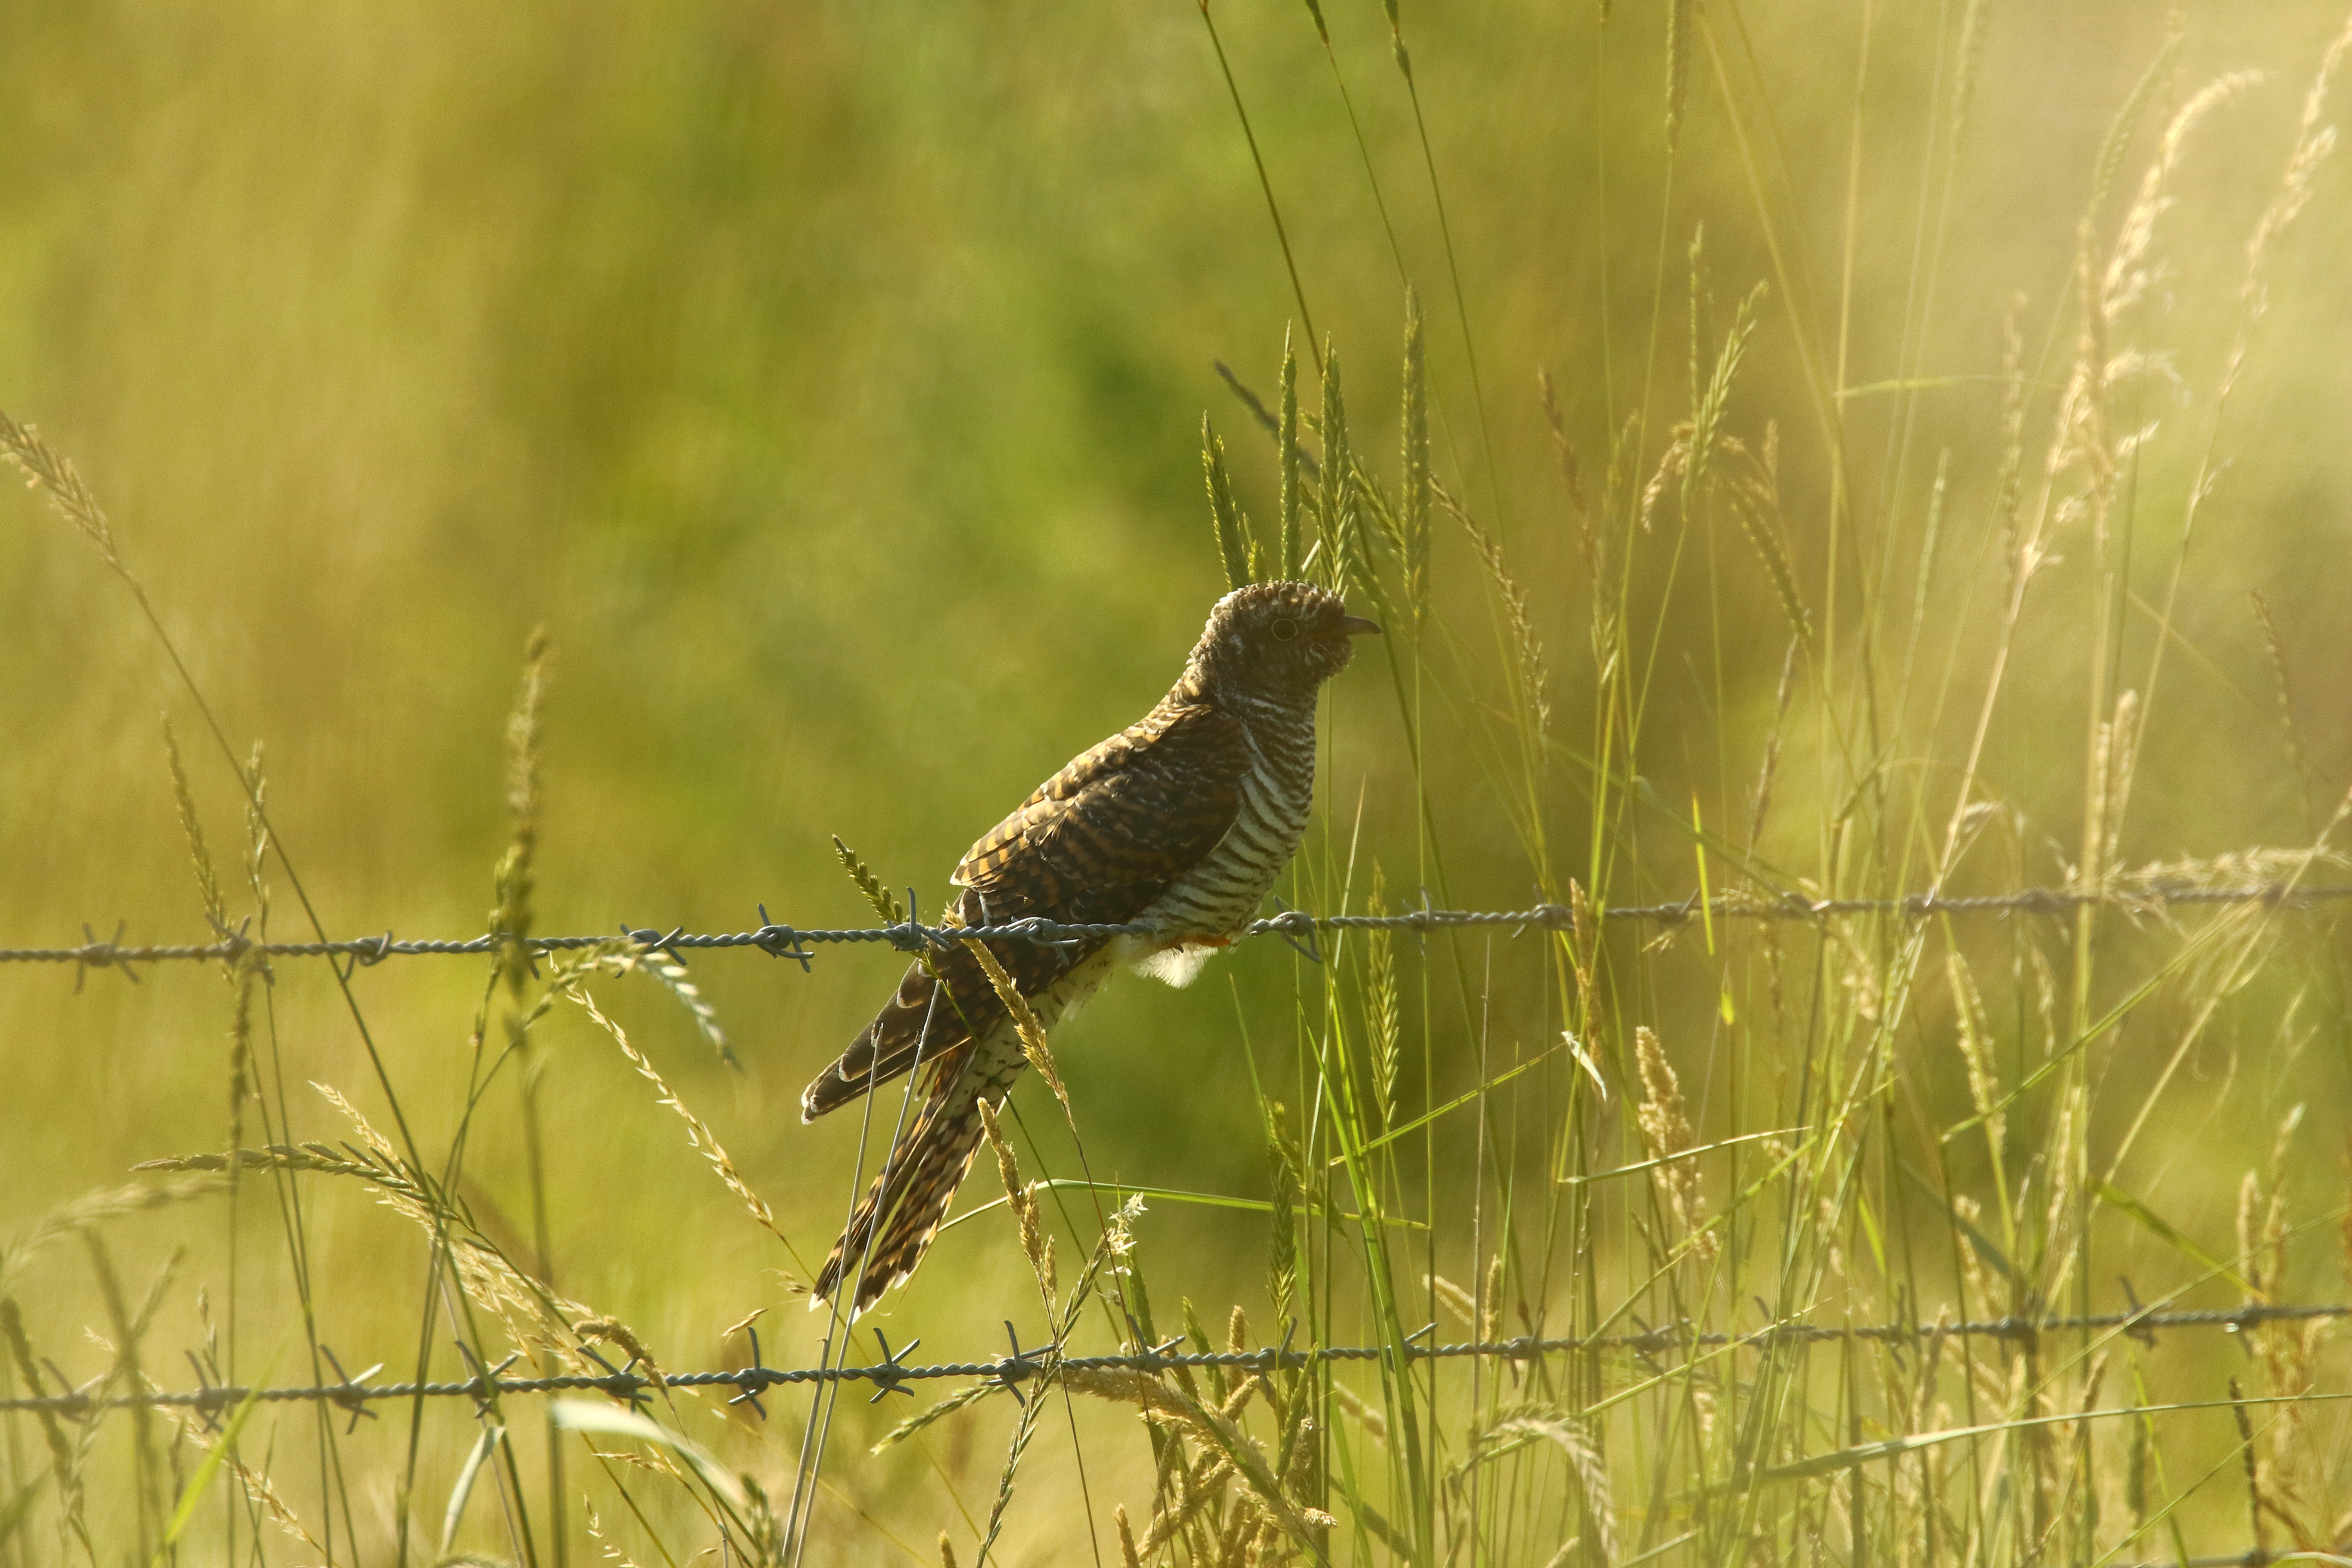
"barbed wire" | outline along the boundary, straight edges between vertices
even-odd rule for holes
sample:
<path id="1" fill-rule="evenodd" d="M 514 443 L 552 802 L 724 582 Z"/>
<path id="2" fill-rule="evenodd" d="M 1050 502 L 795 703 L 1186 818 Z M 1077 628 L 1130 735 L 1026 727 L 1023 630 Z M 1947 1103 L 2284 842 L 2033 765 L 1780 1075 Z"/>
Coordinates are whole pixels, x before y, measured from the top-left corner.
<path id="1" fill-rule="evenodd" d="M 1814 921 L 1841 916 L 1896 913 L 1916 921 L 1944 914 L 2065 914 L 2095 904 L 2143 914 L 2173 905 L 2253 904 L 2298 909 L 2352 898 L 2352 884 L 2297 885 L 2282 881 L 2226 887 L 2158 881 L 2105 888 L 2031 888 L 1996 894 L 1958 897 L 1923 892 L 1893 899 L 1810 899 L 1792 893 L 1775 899 L 1745 894 L 1602 909 L 1601 920 L 1675 924 L 1694 919 Z M 884 926 L 819 929 L 772 923 L 761 907 L 761 926 L 742 931 L 701 933 L 622 925 L 614 934 L 526 937 L 519 944 L 528 954 L 541 955 L 624 942 L 678 958 L 686 951 L 752 948 L 809 966 L 812 945 L 881 942 L 904 952 L 937 951 L 968 939 L 1014 940 L 1054 945 L 1122 936 L 1160 934 L 1151 922 L 1068 923 L 1034 917 L 976 926 L 928 925 L 914 918 Z M 398 956 L 487 956 L 510 939 L 498 931 L 465 939 L 398 939 L 392 934 L 324 942 L 266 942 L 225 928 L 210 943 L 124 944 L 121 925 L 111 939 L 99 939 L 87 924 L 82 945 L 0 948 L 0 963 L 72 963 L 82 969 L 117 967 L 135 979 L 134 964 L 182 961 L 235 962 L 247 956 L 339 959 L 364 967 Z M 1294 910 L 1252 922 L 1239 937 L 1284 936 L 1319 959 L 1312 942 L 1318 931 L 1494 928 L 1572 930 L 1578 917 L 1570 906 L 1548 902 L 1512 911 L 1428 908 L 1390 914 L 1322 915 Z"/>
<path id="2" fill-rule="evenodd" d="M 1050 1347 L 1023 1350 L 990 1361 L 911 1365 L 904 1360 L 921 1342 L 914 1340 L 876 1364 L 809 1368 L 752 1367 L 658 1376 L 629 1371 L 508 1379 L 493 1372 L 457 1381 L 374 1384 L 367 1373 L 338 1384 L 256 1389 L 228 1385 L 99 1396 L 88 1391 L 0 1399 L 0 1413 L 25 1411 L 79 1416 L 108 1409 L 187 1407 L 209 1414 L 245 1403 L 327 1402 L 356 1412 L 373 1400 L 466 1396 L 480 1401 L 509 1394 L 600 1392 L 633 1401 L 666 1388 L 730 1387 L 752 1397 L 772 1387 L 812 1383 L 871 1383 L 876 1401 L 912 1382 L 970 1377 L 1015 1387 L 1036 1374 L 1060 1370 L 1120 1370 L 1156 1373 L 1183 1368 L 1297 1371 L 1324 1363 L 1394 1359 L 1401 1352 L 1395 1345 L 1345 1345 L 1291 1350 L 1287 1342 L 1250 1351 L 1171 1352 L 1181 1337 L 1155 1349 L 1090 1357 L 1052 1356 Z M 2151 1342 L 2157 1331 L 2217 1327 L 2234 1333 L 2269 1322 L 2352 1318 L 2352 1304 L 2249 1304 L 2229 1309 L 2166 1311 L 2150 1309 L 2067 1318 L 2014 1316 L 1979 1321 L 1828 1325 L 1786 1321 L 1744 1333 L 1701 1331 L 1686 1323 L 1613 1335 L 1434 1343 L 1433 1323 L 1408 1337 L 1401 1353 L 1408 1361 L 1475 1358 L 1520 1362 L 1553 1355 L 1617 1350 L 1645 1357 L 1676 1350 L 1763 1347 L 1852 1340 L 1907 1343 L 1951 1338 L 2033 1339 L 2073 1331 L 2112 1330 Z"/>

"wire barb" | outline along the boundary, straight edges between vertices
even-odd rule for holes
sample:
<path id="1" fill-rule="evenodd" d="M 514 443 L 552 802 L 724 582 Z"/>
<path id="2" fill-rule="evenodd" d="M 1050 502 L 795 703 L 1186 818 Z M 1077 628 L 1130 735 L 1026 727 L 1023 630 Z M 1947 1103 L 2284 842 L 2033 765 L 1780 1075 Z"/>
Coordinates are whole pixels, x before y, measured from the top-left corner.
<path id="1" fill-rule="evenodd" d="M 83 922 L 85 942 L 79 949 L 63 950 L 77 964 L 75 989 L 77 995 L 82 992 L 87 968 L 114 966 L 135 984 L 141 978 L 131 967 L 132 952 L 119 945 L 127 929 L 127 921 L 119 921 L 113 937 L 103 942 L 97 939 L 89 923 Z"/>
<path id="2" fill-rule="evenodd" d="M 919 1338 L 910 1341 L 897 1352 L 892 1352 L 883 1332 L 877 1329 L 875 1333 L 884 1358 L 881 1363 L 861 1370 L 877 1386 L 867 1403 L 876 1404 L 893 1393 L 912 1396 L 912 1391 L 901 1385 L 909 1370 L 902 1365 L 903 1359 L 920 1343 Z"/>
<path id="3" fill-rule="evenodd" d="M 797 960 L 804 973 L 811 973 L 811 960 L 814 955 L 806 950 L 793 928 L 775 924 L 770 920 L 765 904 L 755 905 L 761 922 L 760 929 L 752 934 L 752 943 L 774 957 Z"/>

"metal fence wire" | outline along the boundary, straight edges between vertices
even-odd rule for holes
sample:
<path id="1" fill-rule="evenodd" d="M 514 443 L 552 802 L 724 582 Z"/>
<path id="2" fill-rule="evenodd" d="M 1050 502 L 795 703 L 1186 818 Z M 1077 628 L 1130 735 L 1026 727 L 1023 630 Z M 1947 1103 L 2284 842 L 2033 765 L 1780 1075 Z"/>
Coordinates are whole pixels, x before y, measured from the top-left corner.
<path id="1" fill-rule="evenodd" d="M 1076 1358 L 1047 1346 L 980 1362 L 908 1364 L 916 1341 L 868 1365 L 780 1368 L 764 1366 L 657 1375 L 627 1368 L 604 1373 L 506 1378 L 495 1368 L 460 1381 L 375 1383 L 372 1371 L 337 1384 L 255 1389 L 232 1385 L 100 1394 L 105 1375 L 79 1389 L 0 1399 L 0 1410 L 87 1417 L 112 1408 L 192 1408 L 209 1419 L 245 1403 L 329 1402 L 358 1415 L 380 1400 L 597 1392 L 636 1402 L 664 1388 L 724 1387 L 744 1403 L 776 1386 L 866 1383 L 876 1402 L 920 1382 L 962 1377 L 1018 1389 L 1056 1371 L 1123 1370 L 1154 1373 L 1186 1368 L 1299 1371 L 1331 1363 L 1481 1359 L 1522 1363 L 1557 1355 L 1613 1352 L 1640 1358 L 1735 1346 L 1763 1349 L 1821 1342 L 1927 1342 L 1948 1338 L 2025 1341 L 2070 1332 L 2115 1331 L 2149 1342 L 2158 1331 L 2216 1327 L 2236 1334 L 2269 1322 L 2352 1318 L 2352 1304 L 2246 1304 L 2226 1310 L 2126 1311 L 2079 1317 L 2010 1317 L 1982 1321 L 1831 1325 L 1785 1321 L 1748 1332 L 1704 1331 L 1688 1323 L 1612 1335 L 1436 1343 L 1433 1323 L 1400 1345 L 1345 1345 L 1176 1353 L 1177 1340 L 1140 1352 Z M 1819 900 L 1744 894 L 1588 911 L 1605 921 L 1675 924 L 1693 919 L 1812 921 L 1844 916 L 2061 915 L 2097 904 L 2144 916 L 2175 906 L 2256 904 L 2300 909 L 2352 899 L 2352 884 L 2171 882 L 2159 879 L 2102 888 L 2041 887 L 1988 895 Z M 758 929 L 701 934 L 623 924 L 614 934 L 527 937 L 519 945 L 534 955 L 587 949 L 617 941 L 680 959 L 687 951 L 752 949 L 808 966 L 817 945 L 877 942 L 915 953 L 976 938 L 1056 943 L 1155 932 L 1150 924 L 1072 924 L 1033 918 L 971 927 L 925 924 L 917 917 L 878 927 L 816 929 L 773 923 L 762 907 Z M 393 933 L 340 941 L 265 942 L 223 928 L 212 942 L 127 945 L 121 930 L 102 940 L 86 925 L 80 945 L 0 948 L 0 963 L 71 963 L 80 972 L 113 966 L 135 981 L 137 963 L 322 957 L 364 967 L 394 957 L 489 955 L 510 939 L 499 931 L 460 940 L 396 938 Z M 1251 923 L 1243 936 L 1280 935 L 1319 962 L 1317 933 L 1364 930 L 1573 930 L 1580 916 L 1572 907 L 1548 902 L 1512 911 L 1431 908 L 1424 893 L 1423 907 L 1391 914 L 1320 915 L 1292 910 Z M 2193 1560 L 2197 1565 L 2265 1562 L 2258 1553 Z"/>
<path id="2" fill-rule="evenodd" d="M 466 1396 L 481 1402 L 499 1395 L 591 1391 L 635 1401 L 664 1388 L 730 1387 L 745 1401 L 778 1385 L 871 1383 L 876 1401 L 913 1383 L 950 1378 L 979 1379 L 1013 1388 L 1055 1371 L 1124 1370 L 1155 1373 L 1182 1368 L 1302 1371 L 1328 1363 L 1482 1359 L 1524 1363 L 1552 1355 L 1615 1352 L 1640 1357 L 1733 1346 L 1759 1348 L 1831 1342 L 1924 1342 L 1959 1337 L 2028 1342 L 2067 1332 L 2108 1331 L 2151 1342 L 2158 1331 L 2219 1328 L 2235 1334 L 2271 1322 L 2352 1318 L 2352 1304 L 2251 1304 L 2219 1310 L 2133 1311 L 2074 1317 L 2011 1317 L 1979 1321 L 1832 1325 L 1785 1321 L 1744 1333 L 1704 1331 L 1685 1324 L 1613 1335 L 1434 1343 L 1434 1323 L 1411 1336 L 1405 1345 L 1339 1345 L 1294 1350 L 1286 1342 L 1248 1351 L 1172 1352 L 1178 1339 L 1151 1350 L 1088 1357 L 1062 1357 L 1050 1347 L 1022 1351 L 984 1362 L 908 1365 L 916 1340 L 872 1364 L 808 1368 L 752 1367 L 655 1376 L 625 1369 L 608 1373 L 506 1378 L 493 1371 L 460 1381 L 373 1383 L 367 1373 L 338 1384 L 258 1389 L 215 1384 L 192 1391 L 150 1391 L 100 1396 L 84 1390 L 0 1400 L 0 1413 L 28 1410 L 79 1417 L 108 1409 L 186 1407 L 211 1415 L 254 1399 L 261 1403 L 328 1402 L 359 1413 L 370 1401 Z"/>
<path id="3" fill-rule="evenodd" d="M 1931 891 L 1891 899 L 1809 899 L 1794 892 L 1776 898 L 1742 894 L 1646 905 L 1612 906 L 1594 912 L 1603 921 L 1674 924 L 1697 918 L 1789 921 L 1882 913 L 1919 921 L 1941 915 L 2065 914 L 2094 904 L 2145 915 L 2176 906 L 2257 904 L 2298 910 L 2352 898 L 2352 884 L 2301 885 L 2285 880 L 2231 886 L 2158 881 L 2100 888 L 2038 887 L 1990 895 L 1951 896 Z M 579 950 L 623 940 L 677 957 L 688 951 L 751 948 L 808 966 L 814 945 L 880 942 L 908 952 L 935 950 L 970 939 L 1015 940 L 1051 944 L 1125 935 L 1150 936 L 1158 930 L 1149 923 L 1074 924 L 1033 918 L 974 926 L 930 925 L 915 919 L 877 927 L 814 929 L 772 923 L 761 907 L 761 925 L 751 931 L 709 933 L 622 925 L 611 935 L 526 936 L 519 945 L 533 955 Z M 101 940 L 85 924 L 85 942 L 74 946 L 0 948 L 0 963 L 71 963 L 82 970 L 115 966 L 135 978 L 134 964 L 180 961 L 236 961 L 244 957 L 329 957 L 365 967 L 393 957 L 488 955 L 509 939 L 498 931 L 465 939 L 398 939 L 392 933 L 336 941 L 265 942 L 224 928 L 209 943 L 125 944 L 122 929 Z M 1424 906 L 1391 914 L 1319 915 L 1292 910 L 1250 923 L 1242 936 L 1280 935 L 1318 959 L 1317 932 L 1388 929 L 1423 933 L 1458 929 L 1572 930 L 1579 916 L 1571 907 L 1549 902 L 1511 911 L 1428 908 Z"/>

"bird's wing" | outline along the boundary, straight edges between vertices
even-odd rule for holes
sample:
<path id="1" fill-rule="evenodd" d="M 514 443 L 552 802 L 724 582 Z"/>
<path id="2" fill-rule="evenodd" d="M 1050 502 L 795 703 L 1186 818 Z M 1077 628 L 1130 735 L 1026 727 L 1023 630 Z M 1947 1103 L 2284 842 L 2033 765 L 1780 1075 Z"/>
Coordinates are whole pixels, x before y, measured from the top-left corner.
<path id="1" fill-rule="evenodd" d="M 1237 721 L 1202 706 L 1164 707 L 1073 761 L 971 848 L 952 878 L 965 890 L 954 911 L 958 924 L 1000 923 L 1033 916 L 1073 924 L 1119 924 L 1135 920 L 1180 875 L 1211 853 L 1238 816 L 1246 748 Z M 824 1113 L 924 1061 L 935 1064 L 935 1086 L 961 1069 L 961 1050 L 1003 1018 L 1003 1006 L 975 956 L 958 945 L 909 966 L 892 999 L 843 1056 L 809 1084 L 803 1100 L 803 1121 Z M 1095 937 L 1063 946 L 1005 938 L 987 944 L 1024 995 L 1039 994 L 1105 944 Z"/>
<path id="2" fill-rule="evenodd" d="M 968 851 L 950 880 L 984 897 L 992 917 L 999 921 L 1033 913 L 1076 923 L 1118 923 L 1134 919 L 1177 877 L 1206 857 L 1232 826 L 1239 810 L 1246 747 L 1238 721 L 1203 706 L 1164 709 L 1072 761 Z"/>

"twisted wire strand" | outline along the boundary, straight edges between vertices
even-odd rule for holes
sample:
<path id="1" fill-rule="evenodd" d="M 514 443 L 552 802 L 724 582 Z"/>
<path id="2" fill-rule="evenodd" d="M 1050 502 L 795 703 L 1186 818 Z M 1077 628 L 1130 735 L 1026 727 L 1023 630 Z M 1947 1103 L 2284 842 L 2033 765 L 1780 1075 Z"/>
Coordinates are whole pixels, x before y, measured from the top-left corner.
<path id="1" fill-rule="evenodd" d="M 632 1399 L 668 1387 L 730 1387 L 752 1395 L 775 1386 L 815 1383 L 869 1382 L 885 1393 L 912 1382 L 971 1377 L 1013 1385 L 1050 1368 L 1160 1373 L 1181 1367 L 1299 1371 L 1321 1363 L 1382 1360 L 1398 1354 L 1395 1346 L 1344 1345 L 1296 1350 L 1276 1345 L 1248 1351 L 1171 1353 L 1156 1351 L 1050 1360 L 1048 1346 L 982 1362 L 908 1365 L 895 1359 L 869 1365 L 808 1368 L 754 1367 L 651 1377 L 628 1372 L 522 1378 L 476 1376 L 463 1381 L 342 1384 L 271 1388 L 210 1386 L 193 1391 L 153 1391 L 97 1398 L 84 1392 L 0 1399 L 0 1412 L 29 1411 L 79 1416 L 110 1409 L 184 1407 L 212 1413 L 253 1398 L 264 1403 L 324 1401 L 352 1409 L 376 1400 L 590 1391 Z M 2168 1330 L 2219 1327 L 2234 1333 L 2267 1322 L 2352 1317 L 2352 1304 L 2249 1304 L 2229 1309 L 2163 1311 L 2147 1310 L 2069 1318 L 2012 1317 L 1952 1324 L 1892 1323 L 1839 1326 L 1789 1322 L 1743 1333 L 1697 1331 L 1686 1325 L 1580 1339 L 1524 1336 L 1504 1341 L 1406 1344 L 1402 1352 L 1408 1361 L 1474 1358 L 1522 1361 L 1555 1354 L 1622 1350 L 1638 1355 L 1738 1345 L 1768 1348 L 1842 1340 L 1912 1342 L 1948 1338 L 2022 1340 L 2081 1330 L 2119 1330 L 2135 1336 Z"/>
<path id="2" fill-rule="evenodd" d="M 2352 898 L 2352 884 L 2295 885 L 2273 882 L 2238 887 L 2158 883 L 2118 889 L 2030 888 L 2000 894 L 1959 896 L 1919 892 L 1896 899 L 1809 900 L 1794 894 L 1774 899 L 1742 894 L 1668 903 L 1612 907 L 1598 912 L 1604 921 L 1673 924 L 1701 917 L 1729 920 L 1814 921 L 1841 916 L 1895 913 L 1916 921 L 1944 914 L 2064 914 L 2095 904 L 2142 914 L 2173 905 L 2261 904 L 2298 909 Z M 1028 941 L 1046 944 L 1108 937 L 1157 934 L 1150 923 L 1066 923 L 1034 918 L 975 926 L 929 925 L 912 920 L 879 927 L 812 929 L 769 922 L 745 931 L 702 933 L 624 926 L 612 934 L 528 937 L 519 944 L 530 954 L 547 954 L 623 942 L 676 955 L 685 951 L 752 948 L 807 964 L 811 945 L 881 942 L 905 952 L 935 950 L 972 938 Z M 0 963 L 70 963 L 88 968 L 177 961 L 236 961 L 244 957 L 345 958 L 365 966 L 396 956 L 457 956 L 492 954 L 509 939 L 498 931 L 466 939 L 397 939 L 388 930 L 381 935 L 329 942 L 257 942 L 235 931 L 205 943 L 132 944 L 93 937 L 76 946 L 0 948 Z M 1316 931 L 1388 929 L 1423 932 L 1464 928 L 1572 930 L 1576 916 L 1569 906 L 1548 903 L 1513 911 L 1423 908 L 1386 915 L 1318 915 L 1296 910 L 1252 922 L 1241 935 L 1311 939 Z"/>

